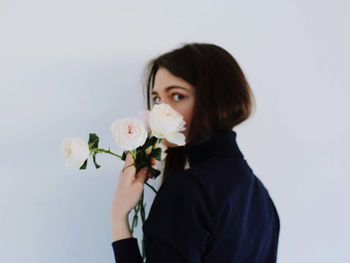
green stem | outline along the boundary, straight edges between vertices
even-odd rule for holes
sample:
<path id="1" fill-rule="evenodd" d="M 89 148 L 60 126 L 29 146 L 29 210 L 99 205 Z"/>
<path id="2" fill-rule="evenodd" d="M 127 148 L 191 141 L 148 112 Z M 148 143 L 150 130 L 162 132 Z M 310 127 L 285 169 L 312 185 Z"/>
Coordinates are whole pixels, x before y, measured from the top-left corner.
<path id="1" fill-rule="evenodd" d="M 157 192 L 157 190 L 149 184 L 146 182 L 144 183 L 151 188 L 156 194 Z"/>
<path id="2" fill-rule="evenodd" d="M 125 169 L 129 167 L 134 166 L 134 163 L 133 163 L 129 165 L 124 168 Z"/>
<path id="3" fill-rule="evenodd" d="M 137 226 L 138 216 L 137 214 L 139 209 L 139 203 L 138 206 L 135 207 L 134 210 L 133 223 L 132 221 L 131 233 L 133 233 L 135 225 L 136 226 Z"/>
<path id="4" fill-rule="evenodd" d="M 94 148 L 91 150 L 98 152 L 102 152 L 106 153 L 111 154 L 120 158 L 122 158 L 122 156 L 114 153 L 109 150 L 107 150 L 100 148 Z"/>
<path id="5" fill-rule="evenodd" d="M 145 221 L 145 209 L 143 201 L 144 197 L 144 192 L 143 190 L 140 202 L 141 204 L 140 215 L 141 213 L 142 225 L 143 225 Z M 146 254 L 144 240 L 144 234 L 142 231 L 142 256 L 143 262 L 146 257 Z"/>

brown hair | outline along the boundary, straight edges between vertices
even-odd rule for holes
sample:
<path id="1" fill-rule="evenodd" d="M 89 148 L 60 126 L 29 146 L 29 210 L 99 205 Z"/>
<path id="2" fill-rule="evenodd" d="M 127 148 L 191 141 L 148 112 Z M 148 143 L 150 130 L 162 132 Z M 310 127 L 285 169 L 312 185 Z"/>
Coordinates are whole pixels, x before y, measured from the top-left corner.
<path id="1" fill-rule="evenodd" d="M 163 67 L 176 76 L 181 78 L 191 84 L 195 89 L 195 99 L 192 118 L 188 133 L 187 144 L 195 144 L 209 138 L 218 131 L 231 130 L 237 125 L 247 119 L 252 112 L 252 108 L 255 104 L 254 96 L 241 68 L 231 54 L 222 48 L 216 45 L 207 43 L 188 43 L 179 48 L 163 54 L 153 59 L 146 65 L 145 76 L 145 86 L 143 89 L 143 96 L 146 92 L 147 109 L 151 111 L 152 98 L 151 94 L 154 84 L 155 76 L 158 69 Z M 167 176 L 177 171 L 183 171 L 186 161 L 185 146 L 178 146 L 180 147 L 168 148 L 163 173 L 163 183 Z"/>

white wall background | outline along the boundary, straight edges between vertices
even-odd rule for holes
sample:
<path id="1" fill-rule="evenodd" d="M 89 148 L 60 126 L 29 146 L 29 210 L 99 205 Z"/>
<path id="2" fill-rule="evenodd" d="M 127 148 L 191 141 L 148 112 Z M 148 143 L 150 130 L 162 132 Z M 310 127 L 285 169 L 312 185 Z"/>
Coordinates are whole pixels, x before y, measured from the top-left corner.
<path id="1" fill-rule="evenodd" d="M 350 244 L 349 179 L 350 160 L 349 83 L 348 75 L 350 55 L 349 12 L 350 3 L 344 0 L 322 1 L 141 1 L 128 3 L 124 1 L 40 0 L 25 1 L 15 0 L 8 1 L 0 0 L 0 150 L 1 173 L 0 182 L 0 262 L 14 263 L 75 262 L 114 262 L 109 221 L 109 212 L 122 161 L 112 156 L 98 155 L 98 162 L 103 166 L 97 171 L 90 161 L 85 171 L 71 171 L 66 169 L 58 148 L 63 136 L 78 136 L 88 139 L 88 133 L 95 132 L 101 137 L 100 146 L 119 151 L 112 139 L 109 128 L 113 119 L 134 114 L 144 106 L 141 95 L 142 71 L 147 60 L 187 42 L 210 42 L 221 46 L 229 51 L 241 65 L 256 96 L 257 109 L 251 119 L 236 127 L 238 143 L 255 173 L 265 184 L 279 211 L 281 223 L 278 263 L 350 262 L 348 250 Z M 146 186 L 147 213 L 154 195 Z M 141 238 L 141 231 L 137 228 L 136 237 Z"/>

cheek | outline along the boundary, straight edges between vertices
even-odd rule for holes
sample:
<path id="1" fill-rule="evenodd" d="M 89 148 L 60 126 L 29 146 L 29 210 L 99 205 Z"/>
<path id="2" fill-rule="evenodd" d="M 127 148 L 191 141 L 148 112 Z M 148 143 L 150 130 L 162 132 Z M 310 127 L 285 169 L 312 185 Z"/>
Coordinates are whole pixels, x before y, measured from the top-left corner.
<path id="1" fill-rule="evenodd" d="M 192 109 L 184 109 L 180 112 L 184 119 L 184 120 L 186 123 L 185 127 L 188 128 L 191 122 L 192 116 Z"/>
<path id="2" fill-rule="evenodd" d="M 177 107 L 173 107 L 183 116 L 184 121 L 186 122 L 185 127 L 187 131 L 188 129 L 192 119 L 193 110 L 193 106 L 194 106 L 193 100 L 188 100 L 188 101 L 180 106 L 181 105 L 177 105 Z"/>

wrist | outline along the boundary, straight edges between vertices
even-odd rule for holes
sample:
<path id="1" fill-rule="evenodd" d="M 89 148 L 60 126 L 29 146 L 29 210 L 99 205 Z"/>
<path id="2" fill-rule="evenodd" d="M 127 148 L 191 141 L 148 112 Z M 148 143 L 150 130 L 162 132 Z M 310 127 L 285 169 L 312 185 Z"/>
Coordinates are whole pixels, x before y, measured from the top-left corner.
<path id="1" fill-rule="evenodd" d="M 113 242 L 119 240 L 127 238 L 132 237 L 129 224 L 128 215 L 122 215 L 111 218 L 111 224 L 112 236 Z"/>
<path id="2" fill-rule="evenodd" d="M 126 211 L 125 209 L 121 209 L 119 206 L 113 205 L 110 212 L 110 219 L 114 221 L 118 221 L 127 219 L 130 212 L 131 211 Z"/>
<path id="3" fill-rule="evenodd" d="M 129 213 L 125 214 L 127 213 L 113 213 L 115 214 L 111 214 L 110 217 L 111 222 L 115 222 L 128 221 L 128 217 Z"/>

